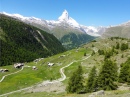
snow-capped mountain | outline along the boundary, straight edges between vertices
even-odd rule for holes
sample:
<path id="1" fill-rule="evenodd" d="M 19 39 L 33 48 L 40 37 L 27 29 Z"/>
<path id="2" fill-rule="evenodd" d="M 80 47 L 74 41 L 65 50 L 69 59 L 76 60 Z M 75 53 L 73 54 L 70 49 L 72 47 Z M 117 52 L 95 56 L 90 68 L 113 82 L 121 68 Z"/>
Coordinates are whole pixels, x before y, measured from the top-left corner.
<path id="1" fill-rule="evenodd" d="M 80 26 L 83 28 L 88 35 L 95 36 L 100 36 L 98 33 L 98 29 L 92 26 L 82 26 L 84 25 Z"/>
<path id="2" fill-rule="evenodd" d="M 60 25 L 67 26 L 68 26 L 78 30 L 82 32 L 83 33 L 85 33 L 92 36 L 100 36 L 97 32 L 99 31 L 97 30 L 100 30 L 95 27 L 91 26 L 87 26 L 81 25 L 75 20 L 71 17 L 69 15 L 67 11 L 65 9 L 64 11 L 60 17 L 59 17 L 57 21 L 52 20 L 54 21 L 48 21 L 46 22 L 50 25 L 47 26 L 53 27 L 52 28 L 57 25 L 58 26 L 62 26 Z"/>
<path id="3" fill-rule="evenodd" d="M 129 36 L 129 33 L 130 21 L 117 25 L 106 27 L 101 26 L 99 27 L 87 26 L 79 24 L 78 22 L 71 17 L 70 17 L 68 12 L 66 11 L 68 10 L 64 10 L 60 17 L 56 20 L 45 20 L 34 17 L 25 17 L 19 14 L 11 14 L 4 12 L 0 13 L 17 19 L 18 19 L 24 22 L 32 25 L 37 27 L 50 33 L 52 33 L 58 38 L 56 39 L 60 39 L 65 35 L 71 33 L 80 34 L 84 34 L 84 33 L 91 36 L 98 37 L 96 36 L 101 36 L 107 33 L 107 35 L 110 34 L 110 33 L 112 34 L 108 36 L 110 36 L 116 33 L 118 34 L 117 36 L 119 35 L 123 36 L 124 35 L 124 36 L 124 37 Z M 122 29 L 123 32 L 122 32 L 119 32 L 121 33 L 123 33 L 123 34 L 123 35 L 118 33 L 119 31 L 116 32 L 116 30 L 118 30 L 118 28 Z M 114 31 L 114 33 L 111 33 L 112 32 Z M 126 32 L 124 33 L 124 31 Z"/>
<path id="4" fill-rule="evenodd" d="M 45 20 L 47 21 L 47 25 L 52 28 L 56 27 L 57 26 L 66 26 L 67 27 L 68 26 L 73 28 L 76 29 L 80 30 L 81 27 L 80 26 L 74 19 L 70 17 L 67 11 L 65 10 L 62 14 L 58 19 L 59 20 L 53 21 L 55 20 Z"/>
<path id="5" fill-rule="evenodd" d="M 25 17 L 19 14 L 9 14 L 5 12 L 3 12 L 1 13 L 9 16 L 10 16 L 14 18 L 16 18 L 22 21 L 33 25 L 37 25 L 37 27 L 44 28 L 49 29 L 51 33 L 51 30 L 56 29 L 54 28 L 61 27 L 68 28 L 80 31 L 81 33 L 85 33 L 92 36 L 100 36 L 98 33 L 99 29 L 95 27 L 89 26 L 85 26 L 81 25 L 75 20 L 71 17 L 69 15 L 67 11 L 65 9 L 62 14 L 58 19 L 59 20 L 45 20 L 34 17 Z"/>
<path id="6" fill-rule="evenodd" d="M 118 26 L 130 26 L 130 21 L 126 22 Z"/>
<path id="7" fill-rule="evenodd" d="M 42 24 L 40 25 L 44 24 L 45 26 L 46 22 L 47 21 L 34 17 L 25 17 L 19 14 L 11 14 L 4 12 L 1 13 L 4 14 L 8 16 L 10 16 L 14 18 L 18 19 L 24 22 L 33 23 Z"/>
<path id="8" fill-rule="evenodd" d="M 66 22 L 67 23 L 71 26 L 78 28 L 80 28 L 80 26 L 74 19 L 70 17 L 67 11 L 65 10 L 62 14 L 58 19 L 58 21 L 62 22 Z"/>

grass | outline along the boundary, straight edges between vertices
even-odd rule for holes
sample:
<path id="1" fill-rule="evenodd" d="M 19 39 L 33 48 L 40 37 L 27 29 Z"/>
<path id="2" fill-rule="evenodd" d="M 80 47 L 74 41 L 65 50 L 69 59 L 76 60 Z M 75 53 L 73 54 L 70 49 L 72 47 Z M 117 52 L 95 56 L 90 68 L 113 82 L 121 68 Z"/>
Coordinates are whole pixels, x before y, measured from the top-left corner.
<path id="1" fill-rule="evenodd" d="M 17 92 L 19 93 L 15 93 L 8 96 L 11 97 L 37 97 L 35 96 L 40 97 L 90 97 L 88 96 L 92 93 L 82 94 L 73 94 L 61 93 L 57 93 L 59 94 L 52 92 L 54 93 L 43 92 L 29 93 L 21 92 Z M 119 90 L 114 90 L 116 91 L 105 91 L 105 95 L 99 95 L 95 97 L 130 97 L 130 91 L 128 90 L 121 90 L 123 91 Z"/>
<path id="2" fill-rule="evenodd" d="M 27 63 L 25 64 L 31 66 L 35 66 L 39 69 L 37 70 L 32 70 L 32 68 L 27 67 L 22 71 L 16 74 L 11 75 L 5 78 L 0 84 L 0 94 L 2 94 L 16 90 L 30 86 L 31 86 L 37 83 L 41 82 L 45 80 L 54 80 L 60 78 L 61 76 L 59 72 L 60 68 L 67 65 L 73 61 L 76 60 L 80 60 L 84 58 L 85 58 L 84 54 L 86 51 L 87 56 L 86 57 L 91 54 L 93 48 L 96 47 L 98 49 L 102 49 L 107 50 L 105 49 L 110 49 L 111 47 L 116 45 L 116 42 L 120 42 L 121 43 L 127 41 L 119 39 L 117 40 L 114 39 L 113 41 L 109 39 L 101 39 L 103 40 L 99 40 L 96 42 L 92 42 L 77 49 L 75 49 L 59 54 L 46 58 L 45 58 L 37 63 L 37 64 L 33 62 Z M 83 76 L 84 74 L 85 79 L 87 79 L 87 76 L 89 72 L 93 66 L 96 66 L 98 70 L 100 69 L 103 64 L 104 56 L 102 55 L 98 56 L 100 55 L 97 53 L 86 60 L 75 62 L 64 70 L 65 74 L 67 77 L 67 79 L 63 81 L 64 85 L 66 86 L 68 82 L 68 80 L 72 73 L 77 69 L 78 65 L 82 65 L 84 73 Z M 11 97 L 35 97 L 35 96 L 39 97 L 43 97 L 44 94 L 44 97 L 86 97 L 90 94 L 83 94 L 81 95 L 73 94 L 59 93 L 61 94 L 53 93 L 41 92 L 35 93 L 31 93 L 17 92 L 19 93 L 15 93 L 8 96 Z M 118 50 L 119 54 L 116 54 L 110 58 L 113 60 L 115 60 L 115 62 L 120 66 L 121 63 L 125 61 L 130 54 L 130 48 L 129 50 L 123 51 Z M 111 97 L 122 97 L 120 96 L 115 96 L 118 95 L 123 95 L 126 93 L 130 93 L 127 91 L 114 91 L 116 92 L 111 91 L 110 92 L 106 92 L 108 96 L 103 96 L 105 97 L 109 97 L 111 94 Z M 20 69 L 16 69 L 12 66 L 2 66 L 4 67 L 0 67 L 0 68 L 4 68 L 9 69 L 9 72 L 7 73 L 0 73 L 0 78 L 4 75 L 14 72 L 18 71 Z M 47 64 L 49 62 L 55 63 L 55 65 L 51 67 L 48 67 Z M 121 56 L 123 53 L 124 57 L 122 59 Z M 61 55 L 65 55 L 65 57 L 60 57 Z M 94 46 L 92 48 L 92 43 Z"/>
<path id="3" fill-rule="evenodd" d="M 74 60 L 78 60 L 83 58 L 84 52 L 89 53 L 92 51 L 90 49 L 86 50 L 85 48 L 80 48 L 78 51 L 78 52 L 76 52 L 77 50 L 76 49 L 62 53 L 61 54 L 55 55 L 51 57 L 46 58 L 38 62 L 37 64 L 33 62 L 28 63 L 24 64 L 30 66 L 35 66 L 39 69 L 37 70 L 32 70 L 32 68 L 30 67 L 26 67 L 21 71 L 19 73 L 15 74 L 5 77 L 5 79 L 0 84 L 1 89 L 0 94 L 2 94 L 16 90 L 24 88 L 35 84 L 42 81 L 47 80 L 54 80 L 60 78 L 61 76 L 59 72 L 60 68 L 67 65 L 68 64 Z M 5 67 L 3 66 L 2 68 L 6 68 L 10 70 L 9 74 L 10 73 L 17 71 L 17 69 L 16 69 L 12 66 L 5 66 Z M 48 67 L 47 63 L 50 62 L 55 63 L 55 65 L 51 67 Z M 9 73 L 0 73 L 0 77 L 3 77 L 1 76 L 5 75 Z M 65 55 L 65 57 L 60 57 L 62 58 L 58 57 L 62 55 Z M 72 67 L 74 68 L 77 66 Z"/>
<path id="4" fill-rule="evenodd" d="M 16 69 L 12 66 L 2 66 L 4 67 L 0 67 L 0 69 L 8 69 L 9 71 L 10 72 L 6 72 L 0 73 L 0 79 L 5 75 L 12 73 L 13 73 L 19 70 L 20 69 Z"/>

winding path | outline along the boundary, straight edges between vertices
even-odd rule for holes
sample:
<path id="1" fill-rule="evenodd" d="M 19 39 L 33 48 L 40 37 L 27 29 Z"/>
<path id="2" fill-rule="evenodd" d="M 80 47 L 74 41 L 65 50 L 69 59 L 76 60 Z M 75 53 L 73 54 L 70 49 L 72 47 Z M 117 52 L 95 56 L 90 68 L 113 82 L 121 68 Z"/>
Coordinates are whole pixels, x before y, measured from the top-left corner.
<path id="1" fill-rule="evenodd" d="M 1 83 L 3 81 L 6 76 L 12 75 L 17 73 L 23 70 L 24 66 L 20 69 L 20 70 L 13 73 L 8 74 L 3 76 L 1 80 L 0 81 Z"/>
<path id="2" fill-rule="evenodd" d="M 7 76 L 15 74 L 23 70 L 24 68 L 25 67 L 29 67 L 31 66 L 23 66 L 20 70 L 13 73 L 8 74 L 3 76 L 1 80 L 0 79 L 0 83 L 6 78 L 4 77 L 8 77 Z"/>
<path id="3" fill-rule="evenodd" d="M 66 68 L 73 64 L 75 62 L 77 62 L 82 61 L 87 59 L 92 55 L 89 55 L 89 56 L 81 60 L 74 61 L 67 65 L 61 68 L 60 71 L 62 77 L 61 78 L 59 81 L 64 81 L 66 79 L 66 75 L 64 73 L 64 68 Z"/>
<path id="4" fill-rule="evenodd" d="M 82 61 L 87 59 L 92 56 L 90 54 L 89 56 L 85 58 L 80 60 L 76 60 L 76 61 L 75 60 L 67 65 L 59 69 L 61 70 L 59 71 L 61 75 L 61 78 L 60 78 L 56 80 L 51 81 L 47 80 L 48 81 L 43 81 L 42 85 L 46 85 L 46 84 L 59 82 L 64 81 L 66 79 L 66 75 L 64 73 L 64 69 L 68 67 L 74 63 L 75 62 L 76 62 Z M 38 85 L 38 84 L 36 85 L 34 85 L 30 87 L 25 88 L 18 90 L 7 93 L 0 95 L 0 97 L 8 95 L 14 93 L 19 92 L 25 90 L 30 89 Z M 9 74 L 2 77 L 1 82 L 2 82 L 5 77 L 12 74 L 15 74 L 23 70 L 24 66 L 22 69 L 14 73 Z M 39 85 L 40 85 L 41 84 L 39 84 Z"/>

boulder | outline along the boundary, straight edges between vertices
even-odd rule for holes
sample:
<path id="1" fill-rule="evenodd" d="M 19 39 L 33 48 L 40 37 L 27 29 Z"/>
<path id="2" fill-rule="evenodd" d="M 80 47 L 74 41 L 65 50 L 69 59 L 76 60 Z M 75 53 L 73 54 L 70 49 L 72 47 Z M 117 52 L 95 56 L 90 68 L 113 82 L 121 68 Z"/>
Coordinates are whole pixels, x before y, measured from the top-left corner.
<path id="1" fill-rule="evenodd" d="M 95 97 L 100 96 L 105 94 L 104 90 L 99 90 L 101 91 L 94 92 L 87 97 Z"/>
<path id="2" fill-rule="evenodd" d="M 104 95 L 104 93 L 105 95 L 104 90 L 99 90 L 101 91 L 97 91 L 96 95 Z"/>

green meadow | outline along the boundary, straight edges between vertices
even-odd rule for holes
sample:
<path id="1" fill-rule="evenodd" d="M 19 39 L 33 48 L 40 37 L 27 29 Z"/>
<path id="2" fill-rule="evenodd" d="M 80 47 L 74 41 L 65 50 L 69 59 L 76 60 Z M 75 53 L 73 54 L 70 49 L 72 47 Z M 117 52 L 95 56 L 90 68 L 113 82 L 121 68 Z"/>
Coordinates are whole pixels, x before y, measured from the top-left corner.
<path id="1" fill-rule="evenodd" d="M 85 85 L 88 75 L 88 74 L 93 66 L 97 66 L 96 67 L 98 71 L 100 70 L 102 65 L 103 65 L 104 56 L 103 55 L 99 55 L 97 52 L 92 56 L 87 59 L 84 59 L 87 57 L 92 54 L 93 50 L 100 50 L 98 49 L 106 50 L 110 50 L 114 45 L 115 47 L 117 42 L 122 43 L 128 42 L 130 45 L 130 42 L 127 40 L 115 39 L 114 40 L 108 39 L 97 39 L 96 42 L 91 42 L 81 47 L 71 50 L 52 56 L 45 58 L 41 60 L 36 63 L 36 62 L 25 63 L 25 66 L 31 66 L 31 67 L 23 67 L 25 68 L 21 71 L 15 74 L 10 75 L 6 77 L 5 78 L 0 84 L 0 94 L 3 94 L 17 90 L 32 86 L 47 80 L 51 80 L 49 81 L 55 80 L 61 78 L 61 75 L 59 71 L 60 69 L 61 68 L 69 64 L 69 63 L 73 62 L 75 63 L 72 64 L 68 67 L 64 69 L 64 72 L 66 76 L 66 78 L 63 82 L 64 86 L 68 86 L 67 85 L 69 78 L 76 69 L 77 69 L 78 65 L 82 65 L 83 69 L 84 83 Z M 31 93 L 27 93 L 24 91 L 15 93 L 9 95 L 9 97 L 37 97 L 35 96 L 40 97 L 86 97 L 90 94 L 89 93 L 85 94 L 68 94 L 65 92 L 61 93 L 49 92 L 41 92 Z M 118 54 L 114 54 L 111 58 L 111 60 L 115 61 L 117 64 L 119 68 L 120 66 L 120 64 L 125 62 L 130 55 L 130 49 L 124 51 L 118 50 Z M 130 92 L 127 90 L 117 90 L 115 91 L 105 91 L 106 95 L 103 97 L 128 97 L 127 94 L 128 96 Z M 15 69 L 12 64 L 11 66 L 6 66 L 0 67 L 0 68 L 4 68 L 9 69 L 9 72 L 1 73 L 0 74 L 0 79 L 5 75 L 16 72 L 17 71 L 21 69 Z M 49 67 L 47 62 L 54 63 L 54 66 Z M 39 69 L 33 71 L 32 66 L 33 66 L 35 66 Z M 125 57 L 121 58 L 122 54 Z M 86 53 L 86 56 L 84 56 L 84 53 Z M 73 61 L 78 61 L 76 62 Z"/>

